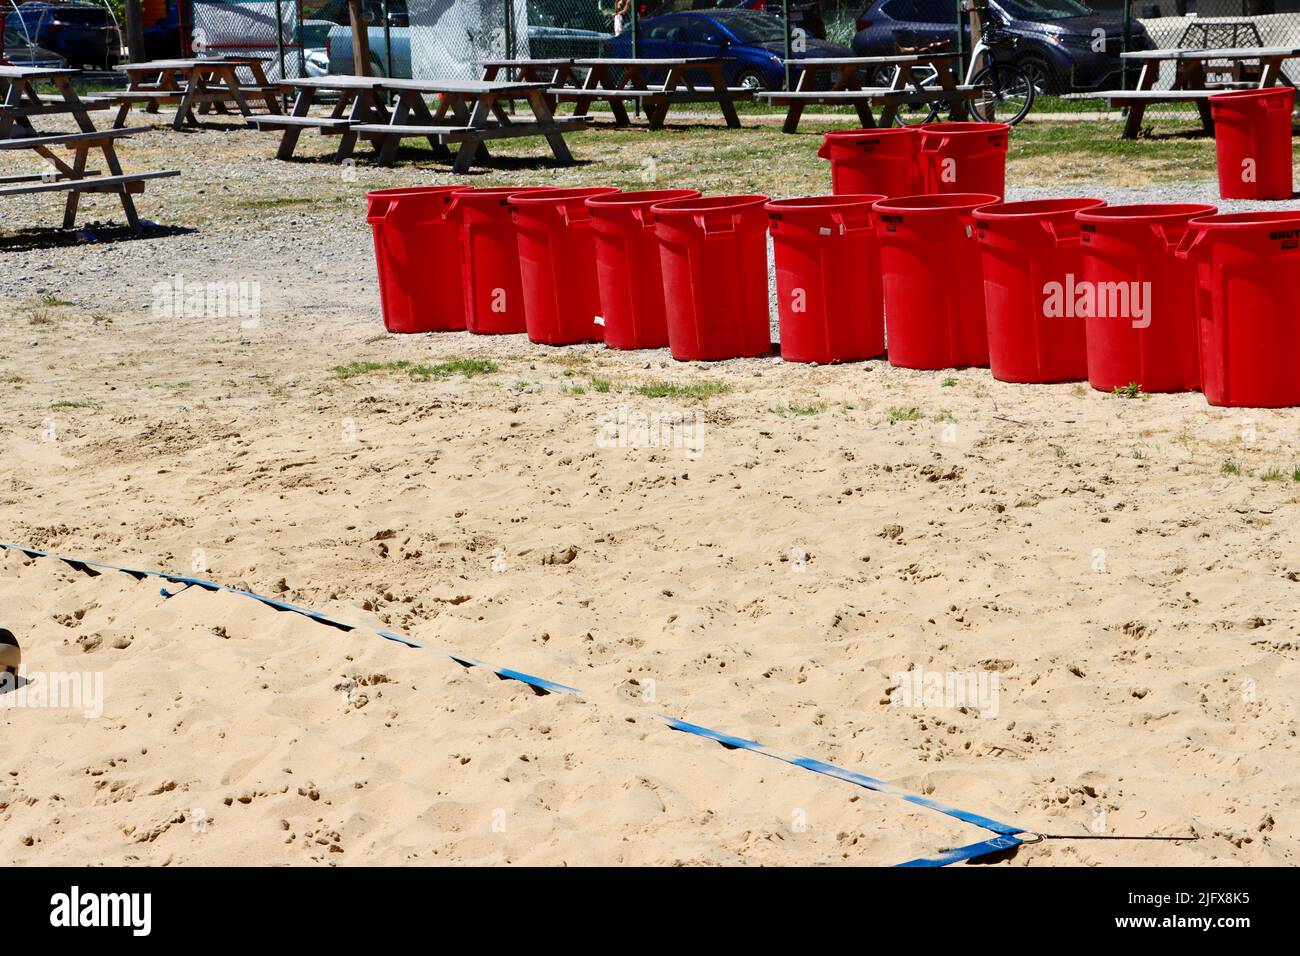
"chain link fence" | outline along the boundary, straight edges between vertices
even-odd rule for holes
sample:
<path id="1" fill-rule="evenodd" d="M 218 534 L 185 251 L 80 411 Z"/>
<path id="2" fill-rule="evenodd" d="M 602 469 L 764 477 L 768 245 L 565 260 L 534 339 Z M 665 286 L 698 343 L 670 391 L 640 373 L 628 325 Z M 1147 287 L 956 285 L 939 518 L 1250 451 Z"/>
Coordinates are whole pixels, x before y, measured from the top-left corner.
<path id="1" fill-rule="evenodd" d="M 364 0 L 372 75 L 440 77 L 478 75 L 473 61 L 488 58 L 594 57 L 602 55 L 615 35 L 630 32 L 639 55 L 649 55 L 643 42 L 656 18 L 687 10 L 744 7 L 779 17 L 787 8 L 795 51 L 801 35 L 862 55 L 887 55 L 915 49 L 949 48 L 968 51 L 972 43 L 959 0 Z M 1140 71 L 1119 58 L 1124 50 L 1176 48 L 1300 47 L 1300 0 L 1038 0 L 989 0 L 1015 42 L 993 55 L 1016 62 L 1041 77 L 1045 99 L 1038 109 L 1095 109 L 1099 104 L 1056 101 L 1050 94 L 1134 87 Z M 347 0 L 183 0 L 188 44 L 197 53 L 267 55 L 273 75 L 289 77 L 353 72 Z M 1251 82 L 1250 65 L 1210 62 L 1210 81 L 1232 86 Z M 1174 81 L 1174 64 L 1165 63 L 1155 87 L 1166 88 Z M 1196 113 L 1189 104 L 1164 104 L 1151 110 Z M 1285 66 L 1287 80 L 1300 81 L 1299 59 Z"/>

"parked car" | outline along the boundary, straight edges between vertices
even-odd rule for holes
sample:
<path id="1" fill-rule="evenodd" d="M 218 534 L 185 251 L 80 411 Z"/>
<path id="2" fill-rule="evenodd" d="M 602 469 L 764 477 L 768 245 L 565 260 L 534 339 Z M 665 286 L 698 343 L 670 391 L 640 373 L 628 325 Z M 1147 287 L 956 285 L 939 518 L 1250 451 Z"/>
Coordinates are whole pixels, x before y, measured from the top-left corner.
<path id="1" fill-rule="evenodd" d="M 79 3 L 54 3 L 43 0 L 30 0 L 18 5 L 5 15 L 5 28 L 15 27 L 42 47 L 63 57 L 70 66 L 108 69 L 117 63 L 121 54 L 121 38 L 107 6 Z"/>
<path id="2" fill-rule="evenodd" d="M 367 28 L 372 75 L 408 79 L 412 74 L 409 23 L 405 0 L 390 0 L 387 33 L 383 24 L 382 3 L 378 0 L 366 0 L 367 15 L 374 14 L 372 24 Z M 565 26 L 545 26 L 547 0 L 530 0 L 527 39 L 529 55 L 536 58 L 570 57 L 593 57 L 599 55 L 602 43 L 610 38 L 608 33 Z M 332 4 L 340 4 L 342 19 L 329 29 L 326 39 L 326 52 L 330 73 L 353 73 L 352 40 L 345 0 L 327 0 L 327 4 L 312 13 L 313 20 L 333 14 Z M 391 74 L 389 57 L 385 41 L 391 40 Z M 554 6 L 560 0 L 549 0 Z"/>
<path id="3" fill-rule="evenodd" d="M 1118 86 L 1123 44 L 1123 19 L 1101 15 L 1077 0 L 988 0 L 1016 42 L 1009 59 L 1026 71 L 1039 89 L 1050 92 Z M 945 42 L 956 45 L 956 16 L 952 0 L 876 0 L 857 18 L 852 50 L 859 55 L 886 55 Z M 1141 22 L 1133 21 L 1128 47 L 1135 50 L 1155 47 Z M 970 49 L 969 23 L 963 16 L 964 48 Z"/>
<path id="4" fill-rule="evenodd" d="M 650 16 L 660 16 L 668 13 L 732 8 L 753 10 L 779 17 L 783 16 L 783 0 L 668 0 L 654 8 Z M 826 39 L 826 27 L 822 14 L 820 0 L 791 0 L 788 4 L 793 25 L 804 32 L 807 37 Z"/>
<path id="5" fill-rule="evenodd" d="M 707 11 L 685 11 L 647 19 L 639 23 L 638 56 L 648 58 L 699 57 L 725 57 L 724 74 L 728 85 L 756 90 L 773 90 L 782 88 L 785 78 L 784 20 L 761 12 L 737 9 L 714 9 Z M 797 82 L 800 71 L 796 65 L 800 57 L 837 57 L 853 55 L 850 49 L 813 38 L 806 43 L 806 49 L 790 58 L 793 69 L 792 81 Z M 605 55 L 612 57 L 631 57 L 632 34 L 628 28 L 607 44 Z"/>
<path id="6" fill-rule="evenodd" d="M 65 68 L 67 64 L 63 57 L 38 45 L 30 39 L 20 26 L 6 24 L 0 44 L 0 64 L 13 66 L 60 69 Z"/>

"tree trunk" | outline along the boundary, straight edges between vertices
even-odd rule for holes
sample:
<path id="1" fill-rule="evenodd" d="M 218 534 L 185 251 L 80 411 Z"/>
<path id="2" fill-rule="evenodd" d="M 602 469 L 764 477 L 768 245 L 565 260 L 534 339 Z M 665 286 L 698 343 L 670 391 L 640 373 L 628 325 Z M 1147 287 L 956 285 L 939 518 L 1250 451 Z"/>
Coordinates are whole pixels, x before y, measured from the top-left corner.
<path id="1" fill-rule="evenodd" d="M 124 0 L 125 42 L 128 49 L 128 57 L 130 61 L 141 62 L 146 60 L 146 54 L 143 36 L 143 26 L 140 0 Z"/>

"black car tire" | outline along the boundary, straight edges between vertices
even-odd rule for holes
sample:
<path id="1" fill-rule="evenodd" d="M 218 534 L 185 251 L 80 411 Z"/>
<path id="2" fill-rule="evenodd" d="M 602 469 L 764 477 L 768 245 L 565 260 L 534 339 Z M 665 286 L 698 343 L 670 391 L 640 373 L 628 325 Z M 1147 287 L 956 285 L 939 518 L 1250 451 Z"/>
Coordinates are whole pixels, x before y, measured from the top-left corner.
<path id="1" fill-rule="evenodd" d="M 761 74 L 755 70 L 744 70 L 735 76 L 735 85 L 742 88 L 751 89 L 755 91 L 763 91 L 767 89 L 766 84 Z"/>
<path id="2" fill-rule="evenodd" d="M 1061 92 L 1061 83 L 1056 71 L 1049 61 L 1037 54 L 1030 53 L 1015 58 L 1015 64 L 1025 72 L 1040 92 L 1055 94 Z"/>

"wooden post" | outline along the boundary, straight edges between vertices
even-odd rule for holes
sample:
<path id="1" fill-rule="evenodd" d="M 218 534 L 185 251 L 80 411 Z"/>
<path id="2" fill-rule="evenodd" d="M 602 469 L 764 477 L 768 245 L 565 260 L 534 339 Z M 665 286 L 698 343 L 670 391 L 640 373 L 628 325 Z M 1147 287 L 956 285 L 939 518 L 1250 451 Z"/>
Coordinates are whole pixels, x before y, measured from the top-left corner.
<path id="1" fill-rule="evenodd" d="M 348 0 L 349 15 L 352 35 L 352 43 L 354 66 L 354 74 L 360 76 L 370 76 L 370 59 L 368 41 L 368 31 L 364 13 L 362 0 Z"/>
<path id="2" fill-rule="evenodd" d="M 130 60 L 136 62 L 144 62 L 147 58 L 143 37 L 143 31 L 142 14 L 140 0 L 124 0 L 124 16 L 126 37 L 125 38 Z"/>

